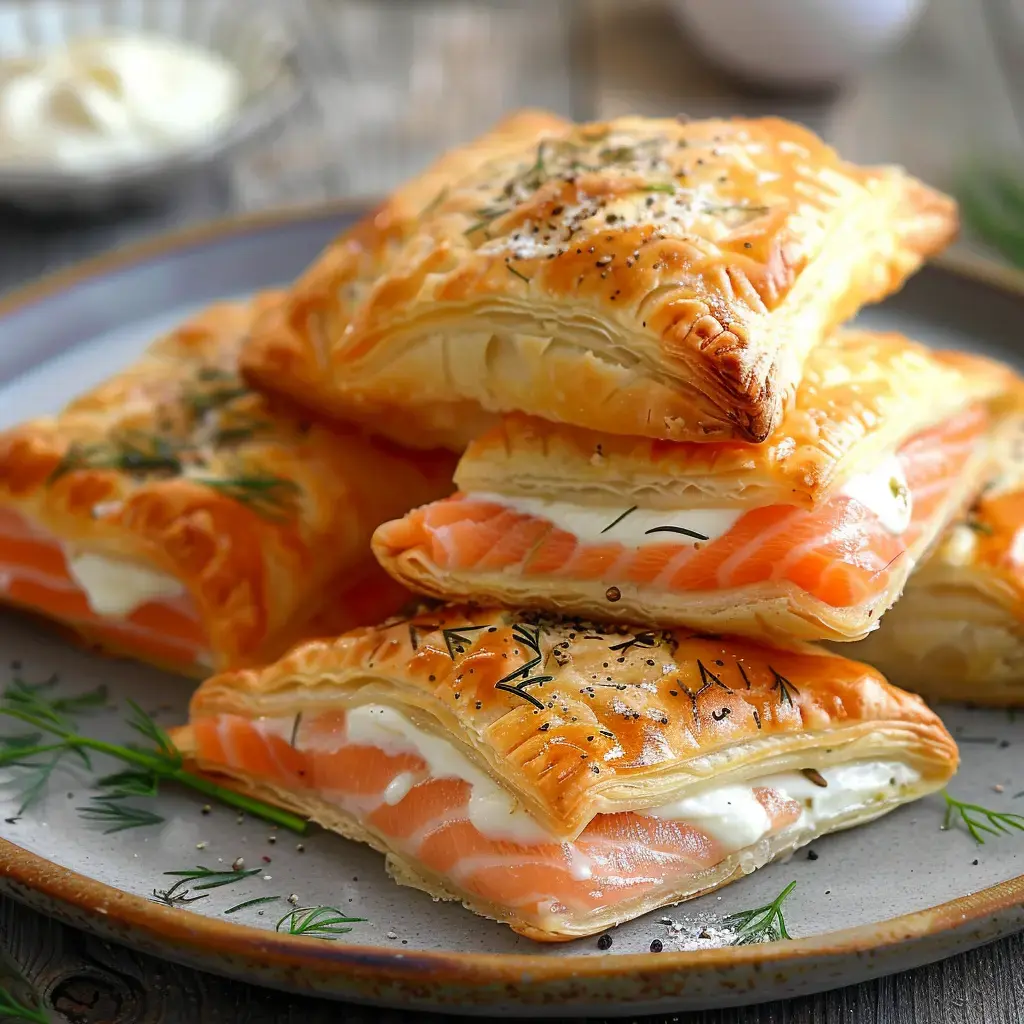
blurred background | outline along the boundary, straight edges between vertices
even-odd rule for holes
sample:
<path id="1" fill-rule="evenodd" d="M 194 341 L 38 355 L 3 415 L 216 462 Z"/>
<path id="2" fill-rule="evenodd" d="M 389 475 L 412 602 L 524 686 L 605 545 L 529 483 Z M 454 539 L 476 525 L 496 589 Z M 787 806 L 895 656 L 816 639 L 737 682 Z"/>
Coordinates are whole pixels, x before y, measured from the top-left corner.
<path id="1" fill-rule="evenodd" d="M 1024 0 L 279 0 L 234 0 L 227 29 L 187 28 L 216 16 L 217 0 L 0 0 L 0 104 L 27 53 L 121 27 L 190 34 L 231 60 L 281 61 L 293 92 L 228 147 L 211 146 L 186 168 L 122 187 L 115 178 L 99 200 L 71 174 L 41 189 L 49 169 L 37 164 L 5 176 L 6 131 L 0 122 L 0 286 L 7 287 L 96 251 L 157 231 L 229 213 L 338 198 L 380 195 L 447 147 L 475 135 L 513 107 L 538 104 L 582 120 L 635 113 L 703 116 L 777 113 L 806 123 L 855 161 L 899 162 L 962 199 L 967 227 L 961 249 L 1024 265 Z M 276 49 L 239 40 L 257 22 L 273 33 Z"/>

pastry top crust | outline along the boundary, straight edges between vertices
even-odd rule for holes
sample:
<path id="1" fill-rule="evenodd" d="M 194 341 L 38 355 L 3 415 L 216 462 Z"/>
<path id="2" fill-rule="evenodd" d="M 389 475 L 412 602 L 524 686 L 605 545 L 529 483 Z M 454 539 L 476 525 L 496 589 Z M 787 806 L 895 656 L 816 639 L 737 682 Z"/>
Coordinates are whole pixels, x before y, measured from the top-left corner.
<path id="1" fill-rule="evenodd" d="M 213 305 L 152 345 L 134 365 L 72 402 L 57 416 L 31 421 L 0 433 L 0 503 L 71 547 L 141 563 L 179 578 L 186 586 L 210 633 L 211 648 L 220 666 L 252 663 L 275 635 L 328 600 L 339 589 L 338 575 L 351 568 L 366 569 L 368 540 L 377 523 L 451 490 L 452 457 L 446 453 L 403 453 L 388 442 L 368 439 L 357 431 L 315 424 L 285 404 L 251 393 L 235 373 L 238 350 L 255 317 L 282 300 L 278 293 L 265 293 L 251 302 Z"/>
<path id="2" fill-rule="evenodd" d="M 792 405 L 773 434 L 761 445 L 730 442 L 703 444 L 626 437 L 575 428 L 517 414 L 505 416 L 500 425 L 469 445 L 455 476 L 461 491 L 559 499 L 589 504 L 676 508 L 701 505 L 758 507 L 770 504 L 818 505 L 852 474 L 871 467 L 913 435 L 947 419 L 971 405 L 1003 394 L 1016 383 L 1012 370 L 994 361 L 958 352 L 935 352 L 898 334 L 851 329 L 838 332 L 811 352 Z"/>
<path id="3" fill-rule="evenodd" d="M 523 110 L 506 117 L 484 136 L 442 155 L 424 172 L 395 190 L 387 199 L 331 243 L 284 297 L 255 324 L 239 361 L 245 376 L 264 392 L 287 395 L 300 404 L 329 416 L 351 419 L 354 410 L 348 402 L 339 403 L 325 379 L 334 343 L 345 331 L 355 310 L 422 216 L 427 216 L 448 194 L 449 185 L 474 169 L 481 162 L 536 145 L 540 138 L 566 130 L 569 122 L 545 111 Z M 416 436 L 401 438 L 416 444 Z M 372 407 L 364 418 L 373 418 Z"/>
<path id="4" fill-rule="evenodd" d="M 927 777 L 948 774 L 957 750 L 937 717 L 917 698 L 891 687 L 874 669 L 805 645 L 789 651 L 741 640 L 697 636 L 686 631 L 630 631 L 583 622 L 539 618 L 492 608 L 448 606 L 350 633 L 333 641 L 306 643 L 269 668 L 225 674 L 209 680 L 193 695 L 190 718 L 219 714 L 280 716 L 376 701 L 394 705 L 423 727 L 445 733 L 496 776 L 558 834 L 574 836 L 597 814 L 659 805 L 687 788 L 804 767 L 809 750 L 819 760 L 842 762 L 846 745 L 856 742 L 859 756 L 906 759 Z"/>
<path id="5" fill-rule="evenodd" d="M 421 432 L 452 432 L 450 404 L 472 402 L 493 413 L 518 409 L 584 427 L 677 440 L 764 439 L 772 432 L 799 379 L 804 359 L 827 329 L 891 290 L 956 233 L 955 203 L 894 168 L 860 168 L 843 161 L 811 132 L 778 118 L 695 121 L 631 118 L 567 127 L 487 160 L 452 185 L 424 216 L 354 313 L 347 330 L 321 333 L 327 343 L 317 393 L 332 392 L 340 409 L 419 407 Z"/>

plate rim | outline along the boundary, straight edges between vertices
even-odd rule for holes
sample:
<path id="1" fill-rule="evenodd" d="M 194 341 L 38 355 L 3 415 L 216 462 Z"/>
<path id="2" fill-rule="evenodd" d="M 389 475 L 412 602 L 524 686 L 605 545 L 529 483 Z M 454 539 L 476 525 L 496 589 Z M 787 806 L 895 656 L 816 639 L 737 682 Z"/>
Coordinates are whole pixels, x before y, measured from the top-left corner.
<path id="1" fill-rule="evenodd" d="M 799 965 L 821 957 L 870 955 L 917 940 L 940 937 L 979 924 L 1024 905 L 1024 874 L 943 903 L 886 920 L 803 938 L 751 945 L 646 954 L 547 956 L 540 952 L 522 953 L 445 952 L 342 943 L 285 934 L 168 907 L 65 868 L 0 836 L 0 890 L 32 905 L 19 888 L 58 904 L 72 924 L 107 933 L 119 926 L 182 950 L 225 957 L 259 955 L 262 963 L 286 970 L 314 966 L 329 977 L 345 977 L 355 984 L 423 983 L 426 978 L 475 986 L 529 982 L 545 984 L 592 979 L 619 981 L 642 977 L 642 987 L 672 979 L 674 990 L 689 977 L 709 971 Z M 341 215 L 365 215 L 376 207 L 378 199 L 361 197 L 287 206 L 227 216 L 157 235 L 72 264 L 0 296 L 0 320 L 76 285 L 186 249 L 298 222 L 324 220 Z M 952 253 L 931 261 L 941 270 L 1024 298 L 1024 272 L 979 257 Z"/>

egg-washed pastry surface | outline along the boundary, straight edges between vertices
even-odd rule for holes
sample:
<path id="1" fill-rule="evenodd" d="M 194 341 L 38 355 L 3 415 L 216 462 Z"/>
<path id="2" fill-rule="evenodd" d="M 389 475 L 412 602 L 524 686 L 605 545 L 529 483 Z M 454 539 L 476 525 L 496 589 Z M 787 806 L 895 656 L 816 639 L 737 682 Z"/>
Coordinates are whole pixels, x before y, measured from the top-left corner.
<path id="1" fill-rule="evenodd" d="M 423 217 L 429 217 L 449 193 L 453 183 L 491 159 L 508 159 L 548 137 L 568 131 L 570 122 L 544 111 L 524 110 L 507 116 L 486 134 L 441 156 L 420 175 L 396 189 L 383 203 L 332 242 L 289 291 L 287 296 L 258 322 L 240 358 L 243 372 L 260 390 L 286 395 L 301 405 L 347 422 L 360 418 L 376 433 L 384 432 L 418 449 L 444 443 L 457 449 L 492 422 L 474 402 L 444 402 L 429 436 L 393 402 L 352 401 L 347 392 L 336 393 L 338 371 L 343 384 L 349 371 L 336 368 L 335 350 L 339 339 L 345 335 L 354 312 Z M 422 384 L 417 380 L 412 388 L 418 392 Z"/>
<path id="2" fill-rule="evenodd" d="M 0 433 L 0 600 L 58 620 L 92 644 L 192 674 L 274 658 L 299 640 L 374 621 L 401 606 L 403 591 L 372 564 L 367 545 L 374 526 L 414 505 L 449 493 L 454 459 L 445 452 L 404 452 L 389 442 L 369 440 L 355 429 L 327 428 L 246 389 L 235 370 L 239 347 L 256 316 L 281 300 L 278 294 L 265 294 L 250 302 L 215 304 L 151 346 L 136 364 L 69 404 L 59 416 L 32 421 Z"/>
<path id="3" fill-rule="evenodd" d="M 463 446 L 479 431 L 480 412 L 524 411 L 548 419 L 615 433 L 679 440 L 763 440 L 771 434 L 798 382 L 805 358 L 827 329 L 898 287 L 925 257 L 947 244 L 957 227 L 954 202 L 893 168 L 861 168 L 845 162 L 808 130 L 779 119 L 682 121 L 631 117 L 602 123 L 543 127 L 538 135 L 483 162 L 449 185 L 419 218 L 404 245 L 390 256 L 377 284 L 341 317 L 291 318 L 288 332 L 269 324 L 255 334 L 244 365 L 262 385 L 385 427 L 401 442 Z M 337 260 L 347 244 L 343 238 L 322 257 L 325 267 Z"/>
<path id="4" fill-rule="evenodd" d="M 1007 420 L 997 436 L 995 473 L 971 508 L 950 527 L 930 557 L 910 579 L 900 602 L 887 614 L 879 629 L 850 652 L 881 667 L 895 680 L 931 699 L 964 701 L 995 706 L 1024 706 L 1024 402 L 1018 402 L 1018 411 Z"/>
<path id="5" fill-rule="evenodd" d="M 449 599 L 475 598 L 505 604 L 664 626 L 682 626 L 759 636 L 855 639 L 869 631 L 897 596 L 917 560 L 982 483 L 990 454 L 987 400 L 1009 388 L 1014 376 L 999 364 L 960 353 L 935 353 L 899 335 L 850 330 L 832 337 L 813 352 L 794 404 L 773 436 L 762 445 L 677 443 L 599 434 L 514 415 L 469 447 L 456 471 L 457 494 L 381 526 L 374 536 L 374 551 L 386 569 L 414 590 Z"/>
<path id="6" fill-rule="evenodd" d="M 957 767 L 957 748 L 937 717 L 918 698 L 892 688 L 874 669 L 805 645 L 789 651 L 740 640 L 534 617 L 492 608 L 448 606 L 300 647 L 270 668 L 225 674 L 205 682 L 191 699 L 190 724 L 172 734 L 183 753 L 205 771 L 226 775 L 241 787 L 384 851 L 395 880 L 456 900 L 535 939 L 560 940 L 593 933 L 656 908 L 710 891 L 830 831 L 860 824 L 944 785 Z"/>

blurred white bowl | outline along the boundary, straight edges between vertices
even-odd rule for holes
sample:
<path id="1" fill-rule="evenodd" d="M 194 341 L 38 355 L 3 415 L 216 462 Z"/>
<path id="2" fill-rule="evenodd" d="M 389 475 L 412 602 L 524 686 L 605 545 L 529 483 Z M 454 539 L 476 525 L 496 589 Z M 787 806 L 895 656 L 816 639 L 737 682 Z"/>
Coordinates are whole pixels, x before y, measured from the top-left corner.
<path id="1" fill-rule="evenodd" d="M 199 141 L 142 159 L 97 170 L 70 169 L 49 163 L 33 166 L 5 162 L 0 152 L 0 200 L 43 213 L 65 209 L 94 210 L 118 203 L 156 197 L 174 190 L 190 175 L 225 159 L 267 132 L 296 104 L 302 93 L 294 66 L 295 39 L 280 8 L 250 0 L 0 0 L 0 62 L 59 48 L 85 36 L 129 33 L 160 37 L 201 47 L 218 54 L 240 73 L 243 95 L 238 108 L 218 132 Z"/>
<path id="2" fill-rule="evenodd" d="M 687 33 L 715 63 L 748 81 L 779 86 L 828 86 L 837 84 L 863 69 L 872 59 L 897 43 L 911 28 L 923 8 L 923 0 L 723 0 L 672 0 L 671 6 Z"/>

